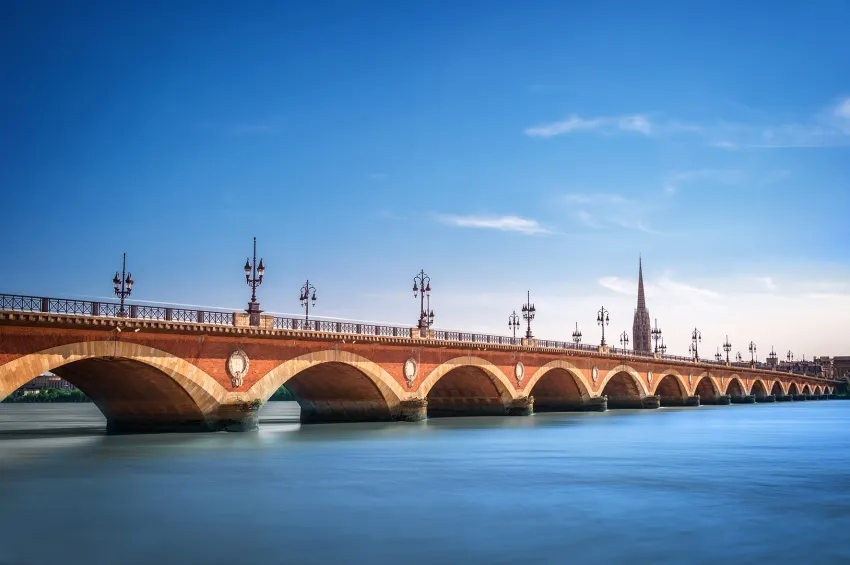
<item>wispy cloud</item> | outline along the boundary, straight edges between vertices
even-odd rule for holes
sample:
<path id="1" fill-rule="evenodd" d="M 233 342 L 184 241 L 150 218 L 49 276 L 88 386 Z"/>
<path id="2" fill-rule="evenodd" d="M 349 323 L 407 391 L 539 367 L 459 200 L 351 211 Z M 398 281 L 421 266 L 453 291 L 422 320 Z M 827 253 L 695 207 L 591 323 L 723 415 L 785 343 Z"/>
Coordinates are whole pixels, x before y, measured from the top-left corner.
<path id="1" fill-rule="evenodd" d="M 777 286 L 774 281 L 772 277 L 766 276 L 764 277 L 755 277 L 756 281 L 760 282 L 764 287 L 767 291 L 773 291 L 777 290 Z"/>
<path id="2" fill-rule="evenodd" d="M 585 117 L 574 115 L 562 120 L 542 124 L 525 129 L 524 134 L 530 137 L 545 138 L 582 132 L 595 132 L 609 135 L 619 133 L 638 133 L 645 137 L 664 138 L 687 135 L 699 138 L 708 146 L 731 150 L 754 148 L 778 148 L 844 146 L 850 145 L 850 96 L 839 100 L 804 120 L 798 122 L 788 121 L 779 121 L 771 123 L 746 123 L 722 121 L 696 123 L 678 120 L 651 118 L 645 114 L 634 114 L 619 116 Z"/>
<path id="3" fill-rule="evenodd" d="M 612 221 L 618 226 L 629 229 L 633 229 L 647 234 L 663 236 L 669 234 L 655 229 L 641 221 L 628 220 L 618 219 L 616 218 Z"/>
<path id="4" fill-rule="evenodd" d="M 786 170 L 776 170 L 752 172 L 730 169 L 697 169 L 699 170 L 671 171 L 664 175 L 662 183 L 665 192 L 672 194 L 678 192 L 680 188 L 688 184 L 703 184 L 733 186 L 746 185 L 765 187 L 785 179 L 790 173 Z"/>
<path id="5" fill-rule="evenodd" d="M 443 223 L 457 227 L 488 229 L 504 231 L 516 232 L 528 235 L 544 235 L 551 234 L 551 231 L 541 226 L 536 220 L 528 219 L 510 215 L 506 216 L 485 216 L 469 215 L 465 216 L 449 215 L 442 215 L 438 218 Z"/>
<path id="6" fill-rule="evenodd" d="M 563 120 L 538 125 L 525 129 L 525 134 L 530 137 L 536 137 L 547 138 L 579 131 L 595 131 L 603 133 L 612 133 L 617 131 L 628 132 L 634 132 L 649 135 L 652 131 L 652 124 L 645 115 L 633 115 L 617 117 L 601 117 L 588 119 L 573 115 Z"/>
<path id="7" fill-rule="evenodd" d="M 603 287 L 616 293 L 631 296 L 637 294 L 637 289 L 636 282 L 632 281 L 627 281 L 623 278 L 612 276 L 607 276 L 599 279 L 598 284 Z"/>
<path id="8" fill-rule="evenodd" d="M 586 226 L 596 229 L 602 229 L 605 227 L 600 223 L 594 219 L 594 216 L 585 210 L 577 210 L 574 214 L 579 221 Z"/>

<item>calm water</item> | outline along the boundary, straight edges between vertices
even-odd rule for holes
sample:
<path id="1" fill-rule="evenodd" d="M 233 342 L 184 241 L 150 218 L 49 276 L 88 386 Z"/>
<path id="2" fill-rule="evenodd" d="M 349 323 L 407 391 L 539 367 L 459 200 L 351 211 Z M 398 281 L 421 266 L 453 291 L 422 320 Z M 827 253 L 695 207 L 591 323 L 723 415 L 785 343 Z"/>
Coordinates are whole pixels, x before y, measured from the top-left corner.
<path id="1" fill-rule="evenodd" d="M 756 563 L 850 563 L 850 401 L 791 403 L 536 416 L 525 418 L 474 418 L 385 425 L 330 425 L 266 424 L 259 433 L 103 437 L 102 420 L 91 405 L 0 405 L 0 476 L 0 564 L 276 564 L 371 564 Z M 273 418 L 298 413 L 283 403 L 273 403 L 263 416 Z M 65 432 L 39 432 L 34 424 L 48 421 Z"/>

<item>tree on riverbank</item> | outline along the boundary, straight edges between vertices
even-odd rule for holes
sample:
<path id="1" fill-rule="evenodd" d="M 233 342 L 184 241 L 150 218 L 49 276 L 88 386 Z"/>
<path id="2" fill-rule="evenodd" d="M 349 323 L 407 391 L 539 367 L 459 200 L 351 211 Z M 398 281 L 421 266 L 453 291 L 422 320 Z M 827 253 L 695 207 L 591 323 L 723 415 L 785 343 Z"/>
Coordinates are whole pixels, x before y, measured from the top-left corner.
<path id="1" fill-rule="evenodd" d="M 3 400 L 4 403 L 67 403 L 90 402 L 92 401 L 81 391 L 77 389 L 73 390 L 55 389 L 45 389 L 25 394 L 13 394 Z"/>

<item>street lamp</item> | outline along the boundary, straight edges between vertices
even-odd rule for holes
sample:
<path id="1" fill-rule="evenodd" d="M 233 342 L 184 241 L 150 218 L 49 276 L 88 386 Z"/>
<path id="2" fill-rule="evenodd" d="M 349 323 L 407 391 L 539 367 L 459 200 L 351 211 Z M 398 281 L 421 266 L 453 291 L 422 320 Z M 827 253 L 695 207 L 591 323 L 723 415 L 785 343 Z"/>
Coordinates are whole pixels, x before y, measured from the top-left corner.
<path id="1" fill-rule="evenodd" d="M 655 343 L 655 347 L 654 352 L 657 353 L 659 352 L 658 343 L 662 336 L 662 332 L 660 328 L 658 328 L 657 319 L 655 319 L 655 327 L 651 331 L 651 337 Z"/>
<path id="2" fill-rule="evenodd" d="M 791 350 L 789 350 L 786 355 L 786 358 L 789 363 L 793 362 L 794 358 L 794 356 Z"/>
<path id="3" fill-rule="evenodd" d="M 310 283 L 309 278 L 301 288 L 300 293 L 300 299 L 301 305 L 305 310 L 305 321 L 309 320 L 309 311 L 310 303 L 312 300 L 312 304 L 315 308 L 317 298 L 316 293 L 316 288 Z"/>
<path id="4" fill-rule="evenodd" d="M 661 354 L 661 355 L 665 355 L 667 350 L 667 346 L 664 343 L 662 338 L 662 342 L 658 349 Z"/>
<path id="5" fill-rule="evenodd" d="M 598 325 L 602 326 L 602 335 L 601 346 L 605 346 L 605 326 L 609 324 L 609 312 L 603 305 L 600 309 L 597 314 L 597 319 Z"/>
<path id="6" fill-rule="evenodd" d="M 123 253 L 122 270 L 120 277 L 117 270 L 113 279 L 114 292 L 120 299 L 120 308 L 118 314 L 119 317 L 128 317 L 124 307 L 125 298 L 130 296 L 134 282 L 130 273 L 126 273 L 126 253 Z"/>
<path id="7" fill-rule="evenodd" d="M 430 301 L 430 294 L 431 290 L 430 283 L 430 277 L 421 270 L 419 274 L 414 277 L 413 293 L 415 298 L 420 297 L 420 315 L 418 325 L 422 337 L 427 336 L 427 330 L 433 322 L 434 315 L 429 305 L 426 309 L 425 302 L 426 295 Z"/>
<path id="8" fill-rule="evenodd" d="M 581 342 L 582 338 L 582 334 L 578 327 L 578 323 L 576 321 L 576 328 L 574 332 L 572 334 L 572 338 L 573 342 L 577 345 Z"/>
<path id="9" fill-rule="evenodd" d="M 755 356 L 757 349 L 756 345 L 755 343 L 751 341 L 748 348 L 750 353 L 751 353 L 751 363 L 755 365 Z"/>
<path id="10" fill-rule="evenodd" d="M 699 361 L 698 350 L 698 345 L 701 341 L 701 332 L 695 327 L 692 333 L 692 342 L 689 348 L 689 352 L 693 354 L 694 361 Z"/>
<path id="11" fill-rule="evenodd" d="M 520 326 L 519 317 L 515 311 L 509 316 L 508 324 L 509 328 L 513 331 L 513 338 L 516 339 L 516 332 L 519 326 Z"/>
<path id="12" fill-rule="evenodd" d="M 777 355 L 774 350 L 774 347 L 772 346 L 770 355 L 769 353 L 768 356 L 768 363 L 773 366 L 776 367 L 777 363 Z"/>
<path id="13" fill-rule="evenodd" d="M 715 355 L 715 359 L 718 363 L 719 362 L 722 360 L 722 356 L 719 350 L 719 346 Z"/>
<path id="14" fill-rule="evenodd" d="M 727 334 L 726 336 L 726 340 L 723 345 L 723 348 L 726 353 L 726 360 L 728 364 L 729 362 L 729 354 L 731 350 L 732 347 Z"/>
<path id="15" fill-rule="evenodd" d="M 626 331 L 625 331 L 619 336 L 620 338 L 620 342 L 623 347 L 623 349 L 628 349 L 629 339 L 628 335 Z"/>
<path id="16" fill-rule="evenodd" d="M 265 269 L 262 257 L 257 265 L 256 254 L 256 236 L 253 239 L 253 264 L 248 258 L 244 267 L 246 282 L 252 289 L 252 294 L 247 311 L 250 316 L 250 326 L 260 326 L 260 313 L 259 304 L 256 299 L 256 288 L 262 284 Z"/>
<path id="17" fill-rule="evenodd" d="M 527 302 L 523 305 L 522 310 L 522 317 L 526 320 L 528 325 L 527 327 L 526 338 L 531 340 L 532 336 L 531 323 L 535 316 L 536 310 L 535 305 L 530 302 L 530 290 L 527 293 Z"/>
<path id="18" fill-rule="evenodd" d="M 739 350 L 736 354 L 736 362 L 740 363 L 743 360 L 742 355 L 740 351 Z"/>

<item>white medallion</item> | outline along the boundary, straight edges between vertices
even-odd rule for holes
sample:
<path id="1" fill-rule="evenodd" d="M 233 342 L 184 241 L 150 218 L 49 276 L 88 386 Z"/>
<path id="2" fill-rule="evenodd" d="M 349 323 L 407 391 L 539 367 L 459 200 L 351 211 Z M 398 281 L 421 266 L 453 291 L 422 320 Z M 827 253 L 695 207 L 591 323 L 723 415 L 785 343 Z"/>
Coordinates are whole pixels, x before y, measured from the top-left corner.
<path id="1" fill-rule="evenodd" d="M 652 383 L 653 377 L 652 371 L 648 371 L 647 374 L 647 379 L 650 384 Z"/>
<path id="2" fill-rule="evenodd" d="M 598 371 L 597 367 L 594 366 L 592 369 L 592 380 L 595 384 L 597 382 L 598 378 Z"/>
<path id="3" fill-rule="evenodd" d="M 693 383 L 693 376 L 691 373 L 688 378 L 689 385 L 692 385 Z"/>
<path id="4" fill-rule="evenodd" d="M 515 373 L 516 379 L 518 384 L 521 384 L 524 374 L 524 367 L 522 362 L 518 361 L 515 366 Z"/>
<path id="5" fill-rule="evenodd" d="M 412 386 L 418 371 L 418 366 L 415 360 L 412 357 L 405 361 L 403 368 L 404 376 L 407 382 L 408 387 Z"/>
<path id="6" fill-rule="evenodd" d="M 226 365 L 227 370 L 230 376 L 233 388 L 238 388 L 242 385 L 249 366 L 249 359 L 246 353 L 243 350 L 239 349 L 232 352 L 228 358 Z"/>

